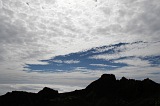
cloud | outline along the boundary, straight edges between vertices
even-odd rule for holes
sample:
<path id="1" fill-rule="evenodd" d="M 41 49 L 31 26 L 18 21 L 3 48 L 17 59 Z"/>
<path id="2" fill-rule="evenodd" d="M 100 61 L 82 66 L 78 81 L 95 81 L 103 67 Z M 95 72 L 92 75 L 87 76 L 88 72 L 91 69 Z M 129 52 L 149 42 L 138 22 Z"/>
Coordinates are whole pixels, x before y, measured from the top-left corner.
<path id="1" fill-rule="evenodd" d="M 80 62 L 81 61 L 73 60 L 66 60 L 68 61 L 64 61 L 64 63 L 69 64 L 76 64 Z"/>
<path id="2" fill-rule="evenodd" d="M 65 85 L 67 86 L 61 85 L 46 84 L 0 84 L 0 90 L 1 88 L 0 95 L 3 95 L 8 92 L 15 91 L 23 91 L 36 93 L 43 89 L 45 87 L 49 87 L 53 89 L 58 90 L 59 93 L 66 92 L 74 91 L 75 90 L 82 89 L 82 87 L 74 86 L 69 86 Z"/>
<path id="3" fill-rule="evenodd" d="M 82 16 L 78 18 L 76 18 L 76 14 L 74 14 L 74 12 L 78 12 L 79 10 L 71 8 L 66 7 L 66 6 L 67 5 L 60 1 L 58 2 L 54 1 L 54 3 L 48 3 L 51 1 L 46 1 L 45 3 L 38 0 L 32 1 L 21 1 L 19 0 L 17 1 L 4 0 L 0 2 L 2 5 L 0 17 L 0 34 L 1 48 L 0 53 L 1 51 L 0 59 L 1 57 L 1 63 L 7 61 L 9 65 L 10 64 L 9 62 L 13 63 L 13 61 L 18 61 L 22 64 L 29 63 L 33 61 L 38 63 L 39 61 L 38 60 L 49 58 L 54 56 L 57 55 L 69 53 L 80 50 L 85 49 L 92 46 L 92 42 L 87 46 L 82 46 L 86 44 L 85 40 L 81 36 L 86 35 L 84 29 L 83 30 L 83 25 L 79 24 L 79 20 L 83 20 L 82 19 L 86 20 L 86 16 Z M 78 48 L 72 45 L 82 45 Z M 75 6 L 72 2 L 70 6 Z M 69 12 L 67 11 L 71 11 L 71 13 Z M 84 34 L 80 33 L 84 32 Z M 77 20 L 77 22 L 74 21 Z M 43 7 L 44 9 L 41 8 Z M 84 8 L 79 8 L 82 9 Z"/>
<path id="4" fill-rule="evenodd" d="M 66 61 L 58 60 L 53 60 L 52 62 L 60 63 L 71 64 L 76 64 L 80 62 L 81 61 L 75 60 L 64 60 Z"/>
<path id="5" fill-rule="evenodd" d="M 114 52 L 109 54 L 108 53 L 104 54 L 96 55 L 89 57 L 95 59 L 100 59 L 109 60 L 125 57 L 139 57 L 154 56 L 158 56 L 160 53 L 160 51 L 158 49 L 158 45 L 160 45 L 160 42 L 142 42 L 138 43 L 134 43 L 123 45 L 119 47 L 114 48 Z"/>
<path id="6" fill-rule="evenodd" d="M 51 59 L 47 60 L 42 60 L 42 62 L 44 62 L 49 63 L 45 65 L 35 64 L 30 64 L 25 68 L 32 72 L 54 72 L 52 73 L 59 72 L 66 72 L 71 73 L 75 71 L 83 72 L 87 72 L 88 71 L 94 73 L 98 70 L 102 70 L 100 71 L 105 72 L 115 73 L 121 71 L 126 73 L 126 75 L 131 74 L 133 73 L 134 77 L 139 76 L 139 72 L 143 76 L 149 75 L 149 73 L 158 73 L 159 63 L 160 65 L 159 58 L 159 53 L 158 48 L 159 42 L 146 42 L 138 41 L 140 42 L 126 43 L 121 43 L 99 47 L 94 48 L 87 50 L 70 54 L 57 56 Z M 67 60 L 71 60 L 75 59 L 75 56 L 78 61 L 79 59 L 78 63 L 74 64 L 66 64 L 65 61 Z M 149 69 L 153 69 L 149 71 L 144 71 Z M 153 51 L 155 50 L 156 47 L 158 51 Z M 159 81 L 158 77 L 156 80 Z M 142 70 L 140 72 L 137 70 Z M 155 49 L 152 51 L 149 50 Z M 129 70 L 134 70 L 132 71 Z"/>
<path id="7" fill-rule="evenodd" d="M 17 90 L 33 92 L 37 92 L 46 86 L 57 90 L 60 92 L 66 92 L 84 88 L 93 81 L 100 77 L 102 73 L 101 71 L 93 73 L 92 72 L 91 70 L 87 70 L 84 72 L 77 70 L 76 72 L 76 70 L 73 72 L 60 72 L 52 73 L 44 72 L 43 74 L 41 73 L 34 72 L 30 73 L 20 72 L 16 73 L 11 71 L 11 73 L 1 74 L 0 73 L 0 78 L 3 80 L 0 80 L 0 95 L 4 94 L 10 91 Z"/>
<path id="8" fill-rule="evenodd" d="M 150 66 L 150 62 L 146 60 L 142 60 L 138 58 L 127 58 L 129 59 L 124 59 L 113 61 L 116 63 L 124 63 L 130 66 L 137 67 L 149 67 Z"/>
<path id="9" fill-rule="evenodd" d="M 103 67 L 108 66 L 110 65 L 100 64 L 89 64 L 92 66 L 96 66 Z"/>
<path id="10" fill-rule="evenodd" d="M 65 0 L 53 1 L 42 1 L 38 0 L 32 1 L 28 0 L 22 1 L 1 0 L 0 29 L 0 37 L 1 44 L 0 54 L 1 62 L 10 62 L 17 61 L 17 64 L 23 64 L 30 63 L 33 61 L 39 63 L 39 61 L 37 60 L 48 59 L 57 55 L 62 55 L 70 53 L 76 52 L 98 46 L 106 45 L 120 42 L 122 41 L 127 42 L 131 42 L 139 40 L 150 41 L 159 40 L 159 30 L 157 30 L 159 26 L 158 22 L 160 22 L 158 17 L 159 15 L 159 9 L 158 0 L 154 0 L 151 2 L 146 1 L 148 0 L 129 2 L 126 0 L 121 1 L 117 0 L 113 1 L 103 1 L 103 0 L 96 2 L 92 0 L 83 0 L 77 1 L 73 0 L 63 1 Z"/>
<path id="11" fill-rule="evenodd" d="M 2 7 L 2 1 L 0 1 L 0 10 Z"/>
<path id="12" fill-rule="evenodd" d="M 98 27 L 96 27 L 96 31 L 93 32 L 100 35 L 110 35 L 110 34 L 118 36 L 127 37 L 127 41 L 128 40 L 138 40 L 136 39 L 147 41 L 157 40 L 159 39 L 158 37 L 159 33 L 160 33 L 158 29 L 160 28 L 159 23 L 160 22 L 158 16 L 159 18 L 160 12 L 159 14 L 160 6 L 157 4 L 159 4 L 159 0 L 154 0 L 151 2 L 147 0 L 138 0 L 132 1 L 124 0 L 118 1 L 120 0 L 116 0 L 115 2 L 106 1 L 100 8 L 106 17 L 106 21 L 103 21 L 102 26 Z M 124 39 L 125 41 L 126 39 L 126 38 Z"/>
<path id="13" fill-rule="evenodd" d="M 97 60 L 100 59 L 107 60 L 116 59 L 122 57 L 127 57 L 132 56 L 136 57 L 136 62 L 143 62 L 145 66 L 149 62 L 139 58 L 140 57 L 145 58 L 145 56 L 155 56 L 159 55 L 159 48 L 160 21 L 159 17 L 160 15 L 160 11 L 159 0 L 154 0 L 150 1 L 146 0 L 104 0 L 100 0 L 96 2 L 93 0 L 36 0 L 0 0 L 0 68 L 1 66 L 0 73 L 0 81 L 7 83 L 12 82 L 13 79 L 16 83 L 20 82 L 26 78 L 21 77 L 17 80 L 17 75 L 22 76 L 26 76 L 30 74 L 23 71 L 21 71 L 26 69 L 27 64 L 40 64 L 44 66 L 49 65 L 48 61 L 45 62 L 40 60 L 47 60 L 57 56 L 80 52 L 81 51 L 88 50 L 95 47 L 100 47 L 106 45 L 118 44 L 121 42 L 127 43 L 141 41 L 149 43 L 141 43 L 125 45 L 120 47 L 115 48 L 109 47 L 111 48 L 102 49 L 98 48 L 98 50 L 93 53 L 101 52 L 113 49 L 115 53 L 113 54 L 102 54 L 91 56 L 93 60 L 96 60 L 101 63 L 87 63 L 88 61 L 83 61 L 84 63 L 91 64 L 102 64 L 104 63 Z M 84 67 L 84 66 L 79 59 L 72 58 L 68 60 L 60 60 L 64 63 L 68 65 L 74 65 L 77 67 Z M 134 64 L 126 59 L 120 62 L 127 64 L 126 63 L 130 64 Z M 75 65 L 81 64 L 81 66 L 77 66 Z M 110 62 L 110 64 L 114 64 Z"/>
<path id="14" fill-rule="evenodd" d="M 105 70 L 109 67 L 115 67 L 115 68 L 119 66 L 110 65 L 102 64 L 89 64 L 92 66 L 105 67 L 108 67 L 106 68 L 105 69 Z M 121 61 L 121 63 L 122 63 L 122 62 Z"/>
<path id="15" fill-rule="evenodd" d="M 154 1 L 150 3 L 150 2 L 146 0 L 144 1 L 138 1 L 134 4 L 139 6 L 136 6 L 140 8 L 137 8 L 138 15 L 134 16 L 130 22 L 129 21 L 126 29 L 126 31 L 128 31 L 131 35 L 136 34 L 144 36 L 148 36 L 152 35 L 152 37 L 155 41 L 157 37 L 158 39 L 158 34 L 160 33 L 159 30 L 160 26 L 159 23 L 160 21 L 158 17 L 160 14 L 160 12 L 157 10 L 160 10 L 160 6 L 158 6 L 158 3 L 160 3 L 158 0 L 152 0 Z M 134 5 L 128 3 L 128 6 Z"/>

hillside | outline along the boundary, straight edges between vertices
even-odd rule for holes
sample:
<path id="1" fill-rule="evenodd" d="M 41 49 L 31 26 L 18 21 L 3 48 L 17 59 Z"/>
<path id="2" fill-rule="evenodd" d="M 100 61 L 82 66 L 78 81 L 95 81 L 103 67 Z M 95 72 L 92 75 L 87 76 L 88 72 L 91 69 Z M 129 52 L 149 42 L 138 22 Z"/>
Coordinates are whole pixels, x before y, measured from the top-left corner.
<path id="1" fill-rule="evenodd" d="M 123 76 L 120 80 L 116 80 L 115 76 L 111 74 L 103 74 L 100 78 L 88 85 L 85 89 L 64 93 L 58 93 L 58 91 L 45 87 L 40 91 L 37 93 L 31 93 L 23 91 L 13 91 L 1 96 L 0 97 L 0 106 L 160 106 L 160 84 L 156 83 L 148 78 L 141 81 L 140 80 L 128 79 L 124 77 Z"/>

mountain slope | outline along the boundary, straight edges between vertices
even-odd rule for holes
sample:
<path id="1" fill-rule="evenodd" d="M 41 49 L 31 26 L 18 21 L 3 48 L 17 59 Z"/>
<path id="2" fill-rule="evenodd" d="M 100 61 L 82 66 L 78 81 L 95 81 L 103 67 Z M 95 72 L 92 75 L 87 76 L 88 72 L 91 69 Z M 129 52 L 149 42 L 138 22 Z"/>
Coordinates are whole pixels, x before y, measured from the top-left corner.
<path id="1" fill-rule="evenodd" d="M 0 106 L 160 106 L 160 84 L 156 83 L 149 79 L 145 79 L 141 81 L 132 79 L 128 79 L 124 77 L 123 76 L 120 80 L 116 80 L 115 76 L 111 74 L 103 74 L 100 78 L 88 85 L 85 89 L 73 91 L 73 92 L 62 93 L 58 93 L 58 91 L 45 87 L 45 88 L 37 93 L 31 93 L 19 91 L 14 91 L 10 93 L 8 93 L 2 96 L 0 96 Z"/>

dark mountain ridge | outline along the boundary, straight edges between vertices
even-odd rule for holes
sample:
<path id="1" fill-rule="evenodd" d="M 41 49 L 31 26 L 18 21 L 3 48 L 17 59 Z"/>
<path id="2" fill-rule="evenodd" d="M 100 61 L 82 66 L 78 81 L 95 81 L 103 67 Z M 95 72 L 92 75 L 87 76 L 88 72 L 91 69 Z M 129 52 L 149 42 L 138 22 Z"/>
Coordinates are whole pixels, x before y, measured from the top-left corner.
<path id="1" fill-rule="evenodd" d="M 160 84 L 157 83 L 149 79 L 148 78 L 141 81 L 140 80 L 128 79 L 124 77 L 123 76 L 120 80 L 116 80 L 115 75 L 111 74 L 103 74 L 100 78 L 90 84 L 84 89 L 80 90 L 76 90 L 71 92 L 62 93 L 58 93 L 58 91 L 46 87 L 42 90 L 37 93 L 30 93 L 22 91 L 13 91 L 6 94 L 2 96 L 0 96 L 0 106 L 160 106 Z"/>

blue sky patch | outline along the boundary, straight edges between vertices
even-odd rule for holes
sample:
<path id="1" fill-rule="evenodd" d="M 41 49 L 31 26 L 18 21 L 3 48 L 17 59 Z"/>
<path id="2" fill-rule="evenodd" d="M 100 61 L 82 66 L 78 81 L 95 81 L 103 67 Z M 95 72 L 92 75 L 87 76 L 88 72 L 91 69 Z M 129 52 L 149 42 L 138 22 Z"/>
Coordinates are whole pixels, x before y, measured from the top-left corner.
<path id="1" fill-rule="evenodd" d="M 110 55 L 117 55 L 122 52 L 127 51 L 127 48 L 124 47 L 128 46 L 126 47 L 131 46 L 135 44 L 138 45 L 144 44 L 147 42 L 134 42 L 132 43 L 120 43 L 112 45 L 106 46 L 98 47 L 83 51 L 75 53 L 73 53 L 65 55 L 60 55 L 47 60 L 41 60 L 41 62 L 45 62 L 49 63 L 44 65 L 38 64 L 26 64 L 28 65 L 24 68 L 28 68 L 31 71 L 48 71 L 52 72 L 63 71 L 73 71 L 77 69 L 81 69 L 96 70 L 116 70 L 114 69 L 130 66 L 126 63 L 122 62 L 114 62 L 116 61 L 128 59 L 138 58 L 144 61 L 149 61 L 151 65 L 155 66 L 160 64 L 159 58 L 160 60 L 160 56 L 148 56 L 144 57 L 132 56 L 122 56 L 116 57 L 112 59 L 107 59 L 107 56 L 105 59 L 101 58 L 91 58 L 93 57 L 107 55 L 105 56 Z"/>

